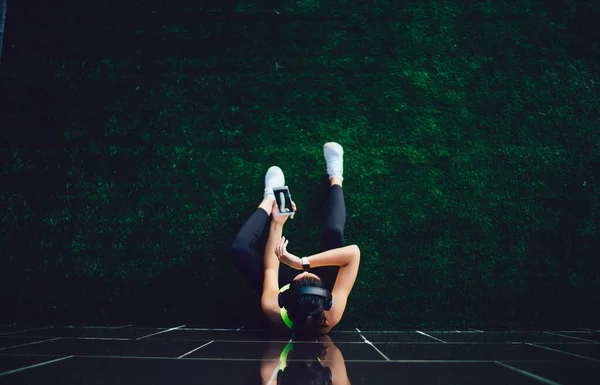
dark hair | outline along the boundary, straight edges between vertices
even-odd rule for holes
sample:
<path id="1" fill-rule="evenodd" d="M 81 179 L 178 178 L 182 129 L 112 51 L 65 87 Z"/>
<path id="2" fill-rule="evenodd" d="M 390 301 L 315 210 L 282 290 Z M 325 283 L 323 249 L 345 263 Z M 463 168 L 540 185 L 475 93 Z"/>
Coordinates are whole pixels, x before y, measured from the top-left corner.
<path id="1" fill-rule="evenodd" d="M 294 325 L 293 332 L 298 338 L 312 338 L 323 334 L 320 318 L 325 307 L 325 298 L 320 296 L 309 294 L 304 294 L 291 297 L 288 297 L 284 305 L 288 313 L 289 318 L 293 321 Z M 312 276 L 308 276 L 292 281 L 288 290 L 293 291 L 301 287 L 310 286 L 320 287 L 325 289 L 323 282 L 318 278 Z"/>

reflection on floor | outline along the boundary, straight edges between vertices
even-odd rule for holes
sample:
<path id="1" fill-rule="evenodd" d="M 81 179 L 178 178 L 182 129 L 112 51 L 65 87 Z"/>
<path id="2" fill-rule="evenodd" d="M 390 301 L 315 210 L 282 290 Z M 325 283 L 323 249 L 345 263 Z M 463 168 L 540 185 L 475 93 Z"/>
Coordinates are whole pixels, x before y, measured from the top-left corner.
<path id="1" fill-rule="evenodd" d="M 337 330 L 316 341 L 297 341 L 262 330 L 200 328 L 183 325 L 161 328 L 138 327 L 134 325 L 111 326 L 48 326 L 32 327 L 0 326 L 0 384 L 29 384 L 47 382 L 59 384 L 300 384 L 308 383 L 337 384 L 515 384 L 594 384 L 600 377 L 600 330 L 584 329 L 557 331 L 484 331 L 475 329 L 446 331 L 413 330 L 399 331 Z"/>

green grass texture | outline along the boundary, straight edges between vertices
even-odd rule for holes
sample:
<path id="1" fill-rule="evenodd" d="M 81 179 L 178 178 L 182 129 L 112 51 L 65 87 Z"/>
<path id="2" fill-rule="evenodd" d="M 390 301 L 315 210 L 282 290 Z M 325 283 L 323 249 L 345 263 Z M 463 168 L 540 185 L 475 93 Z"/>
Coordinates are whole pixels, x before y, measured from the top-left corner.
<path id="1" fill-rule="evenodd" d="M 127 323 L 238 327 L 260 319 L 260 300 L 235 270 L 228 251 L 237 232 L 262 200 L 266 170 L 273 165 L 281 167 L 299 212 L 284 228 L 291 252 L 302 257 L 315 253 L 324 225 L 328 183 L 322 145 L 331 140 L 344 146 L 345 242 L 361 248 L 361 267 L 339 328 L 388 329 L 513 329 L 597 326 L 599 278 L 600 97 L 598 7 L 583 1 L 328 1 L 213 1 L 63 2 L 30 9 L 24 2 L 8 8 L 0 74 L 0 126 L 2 135 L 0 181 L 0 291 L 5 321 L 96 324 Z"/>

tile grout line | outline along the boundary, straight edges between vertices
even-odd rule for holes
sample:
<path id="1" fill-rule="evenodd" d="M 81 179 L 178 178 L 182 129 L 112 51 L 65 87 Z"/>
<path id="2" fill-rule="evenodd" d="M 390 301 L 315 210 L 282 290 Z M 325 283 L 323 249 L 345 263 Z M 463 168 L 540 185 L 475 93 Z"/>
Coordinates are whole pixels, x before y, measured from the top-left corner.
<path id="1" fill-rule="evenodd" d="M 96 340 L 119 341 L 135 341 L 135 338 L 120 338 L 98 337 L 74 337 L 64 336 L 53 339 L 80 340 Z M 526 342 L 463 342 L 465 341 L 458 342 L 455 341 L 451 342 L 445 342 L 446 344 L 453 345 L 501 345 L 520 344 Z M 269 340 L 271 339 L 258 340 L 216 339 L 215 342 L 235 342 L 254 343 L 277 342 L 288 342 L 284 340 Z M 394 345 L 400 345 L 404 344 L 417 345 L 421 344 L 425 345 L 430 344 L 437 344 L 437 342 L 424 342 L 420 341 L 414 342 L 384 341 L 376 341 L 379 342 Z M 576 341 L 572 342 L 546 342 L 549 343 L 563 345 L 581 345 L 582 343 Z M 362 344 L 366 341 L 343 341 L 335 343 L 340 345 L 351 344 Z M 175 338 L 174 341 L 198 341 L 182 338 Z M 583 345 L 600 345 L 600 342 L 594 341 Z M 300 344 L 307 343 L 312 343 L 314 342 L 302 341 L 296 341 L 294 342 Z M 41 342 L 51 341 L 50 339 L 45 341 L 38 341 Z M 185 329 L 176 329 L 180 331 Z M 26 337 L 29 338 L 37 338 L 35 337 Z M 4 337 L 0 337 L 1 341 Z M 202 338 L 197 339 L 202 341 Z"/>
<path id="2" fill-rule="evenodd" d="M 186 325 L 182 325 L 177 327 L 172 328 L 148 335 L 137 338 L 135 339 L 138 340 L 152 336 L 160 334 L 169 332 L 180 328 L 185 326 Z"/>
<path id="3" fill-rule="evenodd" d="M 267 385 L 272 385 L 279 370 L 281 366 L 281 358 L 282 360 L 281 356 L 280 358 L 277 365 L 274 370 L 269 379 L 267 382 Z M 292 336 L 288 342 L 288 344 L 292 342 L 293 338 Z M 262 363 L 262 360 L 261 361 Z"/>
<path id="4" fill-rule="evenodd" d="M 471 330 L 461 331 L 437 330 L 430 330 L 428 332 L 453 334 L 458 333 L 484 333 L 488 334 L 507 333 L 533 333 L 540 332 L 540 330 L 511 330 L 483 331 L 475 329 L 469 328 Z M 390 333 L 395 333 L 399 334 L 404 333 L 414 333 L 414 330 L 367 330 L 363 332 L 383 334 Z M 565 332 L 580 333 L 600 333 L 600 330 L 593 330 L 591 329 L 587 331 L 579 330 L 572 330 L 554 331 L 565 333 Z M 355 331 L 345 330 L 336 330 L 329 333 L 352 333 Z M 262 330 L 261 328 L 256 330 Z"/>
<path id="5" fill-rule="evenodd" d="M 493 363 L 497 360 L 391 360 L 390 358 L 389 362 L 396 363 Z M 90 358 L 129 359 L 146 359 L 169 360 L 179 360 L 177 357 L 170 357 L 160 356 L 156 357 L 152 356 L 110 356 L 77 354 L 70 357 Z M 262 362 L 262 359 L 240 358 L 201 357 L 197 357 L 193 358 L 182 358 L 181 360 L 214 361 L 230 361 L 253 362 Z M 559 363 L 563 361 L 551 360 L 505 360 L 506 362 L 523 363 Z M 0 354 L 0 357 L 10 357 L 14 356 L 27 357 L 44 357 L 48 356 L 53 357 L 57 355 L 49 354 L 42 355 L 28 354 Z M 359 363 L 368 362 L 386 362 L 382 360 L 345 359 L 344 362 L 355 362 Z M 314 362 L 314 360 L 308 359 L 298 359 L 299 362 Z"/>
<path id="6" fill-rule="evenodd" d="M 600 362 L 600 360 L 573 353 L 568 352 L 559 350 L 544 346 L 526 342 L 525 344 L 528 345 L 537 347 L 549 350 L 558 352 L 577 357 L 586 359 L 597 362 Z"/>
<path id="7" fill-rule="evenodd" d="M 0 348 L 0 350 L 2 350 L 14 348 L 24 346 L 37 344 L 47 342 L 49 342 L 61 339 L 61 337 L 57 337 L 59 338 L 50 339 L 50 340 L 39 341 L 17 345 Z"/>
<path id="8" fill-rule="evenodd" d="M 483 331 L 476 329 L 470 328 L 466 328 L 480 333 L 483 333 Z"/>
<path id="9" fill-rule="evenodd" d="M 64 328 L 83 329 L 119 329 L 124 328 L 129 326 L 133 326 L 130 324 L 129 325 L 115 326 L 72 326 L 74 325 L 69 326 L 65 326 Z"/>
<path id="10" fill-rule="evenodd" d="M 356 329 L 357 331 L 362 338 L 363 338 L 364 342 L 374 348 L 380 355 L 386 359 L 386 361 L 390 361 L 390 359 L 377 348 L 372 342 L 368 340 L 363 336 L 361 331 L 357 328 Z"/>
<path id="11" fill-rule="evenodd" d="M 55 327 L 53 326 L 50 326 L 46 327 L 38 328 L 22 330 L 14 332 L 7 333 L 1 334 L 0 335 L 0 336 L 4 336 L 14 334 L 16 334 L 29 331 L 42 330 L 53 328 Z"/>
<path id="12" fill-rule="evenodd" d="M 62 337 L 60 338 L 69 339 L 73 339 L 78 340 L 76 339 L 91 340 L 100 340 L 119 341 L 128 341 L 135 340 L 132 338 L 119 338 L 99 337 Z"/>
<path id="13" fill-rule="evenodd" d="M 446 344 L 447 344 L 447 342 L 432 336 L 426 333 L 422 332 L 418 330 L 415 331 L 418 333 L 424 335 L 431 338 L 442 342 Z"/>
<path id="14" fill-rule="evenodd" d="M 244 327 L 244 326 L 241 327 L 236 329 L 230 328 L 182 328 L 179 330 L 192 330 L 211 331 L 238 331 Z M 244 330 L 253 331 L 268 331 L 265 329 L 246 329 Z"/>
<path id="15" fill-rule="evenodd" d="M 177 359 L 180 359 L 202 348 L 203 347 L 207 346 L 215 341 L 213 340 L 209 342 L 195 349 L 194 349 L 187 353 L 181 356 L 177 357 Z"/>
<path id="16" fill-rule="evenodd" d="M 493 361 L 497 364 L 517 372 L 526 376 L 540 381 L 550 385 L 563 385 L 540 376 L 534 374 L 524 370 L 516 368 L 498 361 Z"/>
<path id="17" fill-rule="evenodd" d="M 599 343 L 600 341 L 589 340 L 587 339 L 576 337 L 565 335 L 560 334 L 556 333 L 543 331 L 543 333 L 545 333 L 558 336 L 580 340 L 595 343 Z"/>
<path id="18" fill-rule="evenodd" d="M 36 364 L 16 369 L 13 370 L 0 373 L 0 377 L 6 375 L 10 374 L 27 370 L 33 368 L 45 365 L 64 360 L 74 357 L 73 355 L 65 357 L 64 357 L 54 360 Z"/>

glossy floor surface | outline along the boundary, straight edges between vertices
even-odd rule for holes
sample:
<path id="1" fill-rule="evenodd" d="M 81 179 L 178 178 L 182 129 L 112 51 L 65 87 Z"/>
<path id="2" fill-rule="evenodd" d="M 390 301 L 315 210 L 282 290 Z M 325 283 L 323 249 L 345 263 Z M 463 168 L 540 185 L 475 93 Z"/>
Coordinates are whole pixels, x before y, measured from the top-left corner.
<path id="1" fill-rule="evenodd" d="M 302 377 L 308 382 L 320 377 L 325 385 L 330 378 L 332 384 L 463 384 L 597 384 L 600 377 L 600 330 L 586 329 L 547 331 L 485 331 L 476 329 L 439 331 L 421 330 L 391 331 L 344 330 L 333 331 L 327 336 L 314 341 L 296 341 L 285 336 L 277 336 L 265 330 L 247 330 L 242 326 L 236 329 L 212 329 L 179 325 L 159 328 L 139 327 L 132 325 L 78 326 L 0 327 L 0 384 L 35 384 L 46 382 L 65 384 L 299 384 Z"/>

